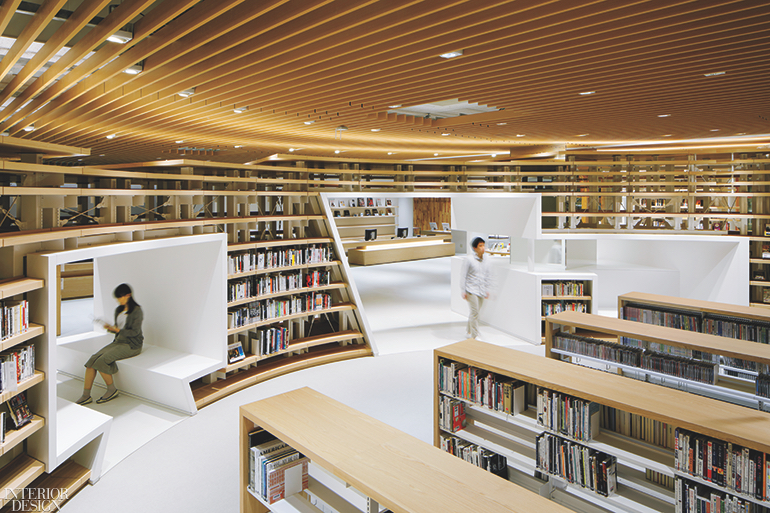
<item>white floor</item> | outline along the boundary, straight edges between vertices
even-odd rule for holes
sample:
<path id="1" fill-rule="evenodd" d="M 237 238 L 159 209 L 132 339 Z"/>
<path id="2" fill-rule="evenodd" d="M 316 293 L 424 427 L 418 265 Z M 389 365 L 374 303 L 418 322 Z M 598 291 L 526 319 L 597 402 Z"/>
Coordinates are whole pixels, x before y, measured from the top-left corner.
<path id="1" fill-rule="evenodd" d="M 88 486 L 62 507 L 68 513 L 101 511 L 106 508 L 112 513 L 128 512 L 209 511 L 239 512 L 238 443 L 238 406 L 303 386 L 308 386 L 427 442 L 432 444 L 432 349 L 463 339 L 465 331 L 465 319 L 449 310 L 450 279 L 449 259 L 432 260 L 353 269 L 353 278 L 359 290 L 380 356 L 336 363 L 305 370 L 277 378 L 232 395 L 205 408 L 196 415 L 173 425 L 136 449 L 124 449 L 124 459 L 110 470 L 95 486 Z M 480 340 L 539 354 L 543 353 L 542 346 L 533 346 L 488 327 L 482 327 Z M 137 415 L 125 415 L 131 420 L 125 425 L 159 422 Z M 131 429 L 111 438 L 114 443 L 134 437 Z M 118 449 L 108 445 L 108 454 L 118 458 Z M 107 405 L 118 409 L 125 396 Z"/>

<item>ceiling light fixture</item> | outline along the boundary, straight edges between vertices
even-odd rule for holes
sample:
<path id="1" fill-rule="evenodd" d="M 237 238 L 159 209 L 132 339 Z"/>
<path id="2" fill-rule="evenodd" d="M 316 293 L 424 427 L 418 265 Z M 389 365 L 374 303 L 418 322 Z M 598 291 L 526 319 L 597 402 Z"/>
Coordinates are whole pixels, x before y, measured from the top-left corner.
<path id="1" fill-rule="evenodd" d="M 133 39 L 133 33 L 125 30 L 118 30 L 111 36 L 107 37 L 107 41 L 114 43 L 121 44 L 125 44 Z"/>
<path id="2" fill-rule="evenodd" d="M 233 112 L 239 114 L 244 112 L 249 108 L 247 107 L 238 107 L 233 109 Z"/>
<path id="3" fill-rule="evenodd" d="M 498 155 L 494 153 L 490 155 L 492 156 L 490 157 L 494 158 Z"/>
<path id="4" fill-rule="evenodd" d="M 438 156 L 439 154 L 438 153 L 434 153 L 434 156 Z"/>
<path id="5" fill-rule="evenodd" d="M 525 134 L 516 134 L 516 137 L 525 137 Z"/>
<path id="6" fill-rule="evenodd" d="M 726 72 L 722 71 L 721 72 L 717 72 L 707 73 L 703 75 L 706 77 L 717 76 L 726 74 Z"/>
<path id="7" fill-rule="evenodd" d="M 143 63 L 140 62 L 129 67 L 124 70 L 124 73 L 135 75 L 142 73 L 143 69 Z"/>
<path id="8" fill-rule="evenodd" d="M 589 135 L 590 134 L 579 134 L 575 137 L 585 137 Z"/>
<path id="9" fill-rule="evenodd" d="M 340 152 L 340 150 L 335 150 L 334 152 L 335 154 L 339 154 Z"/>
<path id="10" fill-rule="evenodd" d="M 720 131 L 720 129 L 712 129 L 709 131 L 714 132 Z"/>
<path id="11" fill-rule="evenodd" d="M 382 130 L 379 128 L 374 128 L 370 130 L 373 132 L 378 132 Z"/>
<path id="12" fill-rule="evenodd" d="M 243 145 L 235 145 L 232 147 L 236 149 L 240 148 L 242 148 L 245 146 Z"/>
<path id="13" fill-rule="evenodd" d="M 192 88 L 186 89 L 178 93 L 177 93 L 180 97 L 185 98 L 187 98 L 195 94 L 196 90 L 195 86 Z"/>
<path id="14" fill-rule="evenodd" d="M 186 142 L 183 140 L 176 140 L 175 142 L 176 144 L 180 144 Z"/>
<path id="15" fill-rule="evenodd" d="M 585 92 L 580 92 L 579 95 L 585 96 L 594 94 L 597 92 L 595 91 L 587 91 Z"/>
<path id="16" fill-rule="evenodd" d="M 443 58 L 448 59 L 460 56 L 462 56 L 464 52 L 463 50 L 455 50 L 457 51 L 453 51 L 442 54 L 440 54 L 440 57 Z"/>
<path id="17" fill-rule="evenodd" d="M 288 152 L 289 151 L 290 152 L 294 152 L 295 150 L 295 148 L 289 148 Z"/>
<path id="18" fill-rule="evenodd" d="M 34 123 L 32 123 L 24 128 L 23 130 L 27 132 L 30 132 L 35 130 L 35 126 Z"/>
<path id="19" fill-rule="evenodd" d="M 746 133 L 744 132 L 740 132 L 742 133 L 738 133 L 735 135 L 740 136 L 746 135 Z"/>
<path id="20" fill-rule="evenodd" d="M 395 154 L 395 152 L 387 152 L 387 155 L 391 155 Z"/>
<path id="21" fill-rule="evenodd" d="M 666 134 L 662 135 L 662 137 L 670 137 L 673 135 L 671 134 Z"/>
<path id="22" fill-rule="evenodd" d="M 656 117 L 662 118 L 669 117 L 672 115 L 670 114 L 661 114 L 663 115 L 659 115 Z"/>
<path id="23" fill-rule="evenodd" d="M 452 134 L 448 133 L 443 133 L 440 135 L 445 136 L 449 136 Z"/>
<path id="24" fill-rule="evenodd" d="M 117 134 L 110 134 L 105 137 L 108 139 L 113 139 L 117 137 Z"/>
<path id="25" fill-rule="evenodd" d="M 312 121 L 304 121 L 304 124 L 307 125 L 311 125 L 315 122 L 311 120 Z"/>
<path id="26" fill-rule="evenodd" d="M 398 108 L 402 106 L 401 104 L 395 104 L 397 105 L 392 105 L 388 106 L 388 108 L 393 109 L 394 109 Z"/>
<path id="27" fill-rule="evenodd" d="M 501 122 L 496 124 L 499 126 L 507 125 L 507 122 Z"/>

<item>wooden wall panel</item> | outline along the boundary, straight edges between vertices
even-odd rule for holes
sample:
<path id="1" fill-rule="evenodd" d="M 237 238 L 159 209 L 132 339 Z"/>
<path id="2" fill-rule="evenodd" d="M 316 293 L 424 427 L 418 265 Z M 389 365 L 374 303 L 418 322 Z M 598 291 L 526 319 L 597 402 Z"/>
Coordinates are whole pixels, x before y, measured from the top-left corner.
<path id="1" fill-rule="evenodd" d="M 442 222 L 451 223 L 451 198 L 414 198 L 413 205 L 414 226 L 419 227 L 422 231 L 430 229 L 429 222 L 436 222 L 439 229 L 441 229 Z"/>

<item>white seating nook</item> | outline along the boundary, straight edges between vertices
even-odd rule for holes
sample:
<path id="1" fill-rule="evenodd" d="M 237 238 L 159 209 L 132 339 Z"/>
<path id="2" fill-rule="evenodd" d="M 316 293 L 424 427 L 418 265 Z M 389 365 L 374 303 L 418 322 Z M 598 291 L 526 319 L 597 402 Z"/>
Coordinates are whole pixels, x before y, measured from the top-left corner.
<path id="1" fill-rule="evenodd" d="M 82 379 L 85 371 L 84 364 L 90 355 L 112 341 L 113 336 L 101 328 L 99 318 L 111 322 L 117 304 L 111 293 L 119 283 L 129 283 L 144 313 L 143 331 L 144 343 L 142 354 L 118 362 L 119 371 L 115 376 L 115 383 L 121 392 L 191 415 L 197 412 L 189 383 L 226 366 L 226 259 L 227 243 L 226 234 L 202 234 L 182 237 L 139 241 L 34 254 L 27 257 L 27 276 L 45 279 L 45 288 L 29 293 L 32 314 L 47 326 L 56 327 L 59 314 L 57 267 L 63 264 L 90 259 L 94 262 L 94 331 L 63 337 L 58 337 L 54 328 L 44 334 L 46 350 L 38 356 L 38 365 L 49 377 L 60 373 Z M 112 418 L 91 407 L 76 405 L 73 398 L 58 397 L 57 379 L 48 379 L 32 408 L 47 420 L 46 426 L 34 435 L 38 440 L 30 446 L 30 453 L 45 464 L 48 473 L 70 457 L 91 470 L 91 482 L 98 482 Z"/>

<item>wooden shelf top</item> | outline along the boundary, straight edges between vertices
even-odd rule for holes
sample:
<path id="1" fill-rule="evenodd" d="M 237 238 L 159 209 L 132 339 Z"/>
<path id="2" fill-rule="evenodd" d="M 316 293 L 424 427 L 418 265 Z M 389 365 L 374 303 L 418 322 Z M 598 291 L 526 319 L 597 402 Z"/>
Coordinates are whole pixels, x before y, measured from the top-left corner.
<path id="1" fill-rule="evenodd" d="M 44 473 L 45 468 L 45 464 L 33 458 L 25 453 L 22 453 L 0 470 L 0 484 L 5 492 L 0 499 L 0 508 L 12 500 L 13 495 L 9 490 L 13 490 L 17 492 L 31 483 L 39 476 Z"/>
<path id="2" fill-rule="evenodd" d="M 478 367 L 543 387 L 660 421 L 701 434 L 766 452 L 770 452 L 770 414 L 756 410 L 613 374 L 470 339 L 434 350 L 436 356 Z"/>
<path id="3" fill-rule="evenodd" d="M 316 287 L 303 287 L 266 294 L 259 295 L 233 301 L 227 303 L 228 308 L 265 299 L 297 294 L 321 291 L 342 289 L 347 287 L 347 283 L 343 282 L 332 282 L 328 285 L 324 285 Z"/>
<path id="4" fill-rule="evenodd" d="M 229 328 L 227 334 L 231 335 L 250 330 L 257 327 L 294 319 L 327 313 L 338 312 L 352 310 L 356 308 L 354 304 L 349 302 L 339 303 L 333 305 L 329 308 L 320 310 L 312 310 L 284 316 L 267 319 L 246 325 L 234 328 Z"/>
<path id="5" fill-rule="evenodd" d="M 20 294 L 34 290 L 41 289 L 44 285 L 44 280 L 24 277 L 2 280 L 0 280 L 0 299 L 5 299 Z"/>
<path id="6" fill-rule="evenodd" d="M 317 267 L 336 266 L 340 265 L 340 261 L 336 260 L 331 261 L 296 265 L 292 266 L 275 267 L 259 269 L 248 271 L 228 275 L 228 280 L 261 274 L 277 272 L 283 272 L 295 270 L 312 268 Z"/>
<path id="7" fill-rule="evenodd" d="M 252 249 L 277 247 L 282 246 L 301 245 L 320 244 L 334 242 L 331 238 L 318 237 L 320 238 L 279 239 L 245 242 L 228 244 L 228 252 L 241 251 Z"/>
<path id="8" fill-rule="evenodd" d="M 465 513 L 469 511 L 482 511 L 486 513 L 507 513 L 540 511 L 565 512 L 569 510 L 428 444 L 306 387 L 241 406 L 240 414 L 310 458 L 313 463 L 340 477 L 356 489 L 392 510 L 414 513 Z"/>
<path id="9" fill-rule="evenodd" d="M 693 310 L 700 312 L 725 316 L 732 316 L 762 321 L 770 322 L 770 312 L 764 310 L 760 310 L 755 307 L 745 306 L 694 299 L 690 299 L 668 296 L 639 292 L 631 292 L 618 297 L 618 301 L 631 302 L 636 302 L 648 305 L 666 308 Z"/>
<path id="10" fill-rule="evenodd" d="M 553 324 L 570 326 L 618 336 L 624 336 L 672 346 L 704 351 L 714 354 L 770 364 L 770 345 L 715 335 L 701 333 L 597 315 L 568 311 L 549 316 L 548 321 Z"/>

